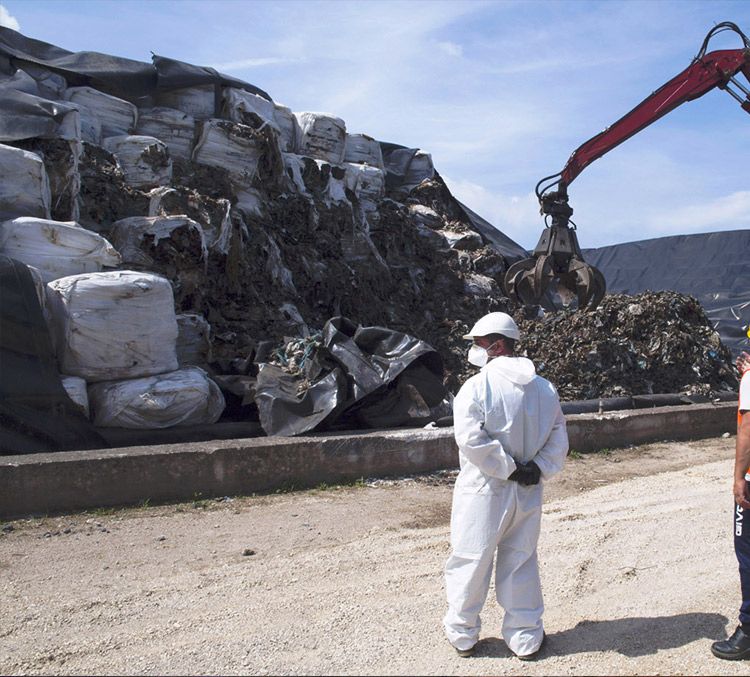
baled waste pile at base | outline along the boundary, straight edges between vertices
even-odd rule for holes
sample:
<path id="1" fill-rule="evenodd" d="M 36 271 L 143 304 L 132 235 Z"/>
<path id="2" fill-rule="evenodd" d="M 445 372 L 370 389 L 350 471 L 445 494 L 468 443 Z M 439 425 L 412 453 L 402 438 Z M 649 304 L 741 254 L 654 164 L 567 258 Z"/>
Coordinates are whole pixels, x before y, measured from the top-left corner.
<path id="1" fill-rule="evenodd" d="M 88 426 L 145 429 L 214 423 L 220 420 L 259 420 L 265 434 L 291 434 L 334 427 L 384 427 L 421 424 L 450 413 L 451 395 L 469 373 L 462 336 L 478 317 L 493 310 L 515 311 L 499 285 L 508 266 L 527 252 L 453 197 L 425 152 L 350 132 L 343 120 L 329 113 L 293 112 L 258 88 L 212 70 L 154 55 L 150 64 L 88 52 L 73 53 L 0 27 L 0 262 L 4 279 L 1 342 L 4 364 L 1 453 L 93 447 L 104 444 Z M 621 323 L 614 329 L 597 311 L 524 320 L 525 350 L 568 398 L 690 390 L 706 394 L 737 387 L 729 357 L 698 310 L 686 321 L 679 302 L 662 302 L 654 296 L 661 322 Z M 683 352 L 645 348 L 667 333 Z M 84 430 L 77 439 L 54 434 L 55 429 Z M 672 360 L 668 378 L 659 369 L 662 358 Z M 36 382 L 35 394 L 19 382 Z M 711 340 L 714 353 L 700 353 Z M 567 340 L 550 343 L 555 332 Z"/>

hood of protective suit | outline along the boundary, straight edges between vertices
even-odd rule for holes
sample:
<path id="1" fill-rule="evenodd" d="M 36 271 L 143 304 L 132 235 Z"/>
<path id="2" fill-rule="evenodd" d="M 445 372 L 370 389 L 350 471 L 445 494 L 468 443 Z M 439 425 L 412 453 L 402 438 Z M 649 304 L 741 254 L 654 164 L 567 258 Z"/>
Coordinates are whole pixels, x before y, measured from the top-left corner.
<path id="1" fill-rule="evenodd" d="M 513 383 L 519 385 L 524 385 L 532 381 L 536 374 L 535 367 L 530 359 L 523 357 L 498 356 L 490 360 L 483 370 L 490 370 L 495 371 Z"/>

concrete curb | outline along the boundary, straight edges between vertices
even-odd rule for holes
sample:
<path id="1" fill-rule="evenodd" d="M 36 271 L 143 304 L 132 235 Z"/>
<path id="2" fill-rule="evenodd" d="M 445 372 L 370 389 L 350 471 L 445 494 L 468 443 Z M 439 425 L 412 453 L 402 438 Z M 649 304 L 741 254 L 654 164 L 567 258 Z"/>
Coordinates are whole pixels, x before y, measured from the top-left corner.
<path id="1" fill-rule="evenodd" d="M 356 432 L 344 434 L 324 434 L 293 438 L 263 437 L 113 449 L 33 454 L 0 457 L 0 519 L 97 507 L 139 504 L 147 500 L 154 503 L 267 492 L 282 488 L 305 488 L 319 485 L 354 481 L 360 478 L 407 475 L 457 467 L 458 459 L 452 428 Z M 736 403 L 718 403 L 566 416 L 571 449 L 586 452 L 665 440 L 699 439 L 736 431 Z"/>

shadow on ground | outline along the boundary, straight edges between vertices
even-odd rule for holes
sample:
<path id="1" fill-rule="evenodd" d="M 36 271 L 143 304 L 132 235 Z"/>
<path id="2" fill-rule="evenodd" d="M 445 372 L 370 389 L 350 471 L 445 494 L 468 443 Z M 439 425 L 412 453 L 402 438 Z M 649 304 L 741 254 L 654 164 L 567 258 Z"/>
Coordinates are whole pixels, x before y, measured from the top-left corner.
<path id="1" fill-rule="evenodd" d="M 655 654 L 661 650 L 679 648 L 700 639 L 720 640 L 726 636 L 727 617 L 716 613 L 688 613 L 672 616 L 627 618 L 599 621 L 582 620 L 573 628 L 548 634 L 544 645 L 539 654 L 540 659 L 552 655 L 561 656 L 593 652 L 615 652 L 628 657 L 637 657 Z M 487 636 L 477 643 L 476 657 L 509 657 L 514 656 L 501 638 Z"/>

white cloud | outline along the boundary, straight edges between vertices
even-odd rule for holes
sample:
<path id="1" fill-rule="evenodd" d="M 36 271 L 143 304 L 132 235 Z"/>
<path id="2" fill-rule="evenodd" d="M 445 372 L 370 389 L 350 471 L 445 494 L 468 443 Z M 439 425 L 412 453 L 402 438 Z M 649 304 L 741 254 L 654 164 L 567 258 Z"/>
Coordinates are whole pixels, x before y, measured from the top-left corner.
<path id="1" fill-rule="evenodd" d="M 450 56 L 455 57 L 461 57 L 463 54 L 463 50 L 462 46 L 455 43 L 448 41 L 443 42 L 438 42 L 437 45 L 442 51 Z"/>
<path id="2" fill-rule="evenodd" d="M 301 58 L 275 57 L 260 57 L 258 58 L 249 58 L 220 64 L 213 66 L 218 70 L 225 71 L 240 70 L 246 68 L 253 68 L 263 66 L 294 63 L 299 63 L 305 60 Z"/>
<path id="3" fill-rule="evenodd" d="M 655 227 L 661 230 L 670 231 L 669 234 L 679 233 L 700 232 L 708 230 L 730 230 L 750 227 L 750 191 L 739 191 L 716 198 L 684 206 L 667 212 L 661 211 L 656 213 L 651 219 Z"/>
<path id="4" fill-rule="evenodd" d="M 9 13 L 7 9 L 0 3 L 0 25 L 20 32 L 20 25 L 17 19 Z"/>

